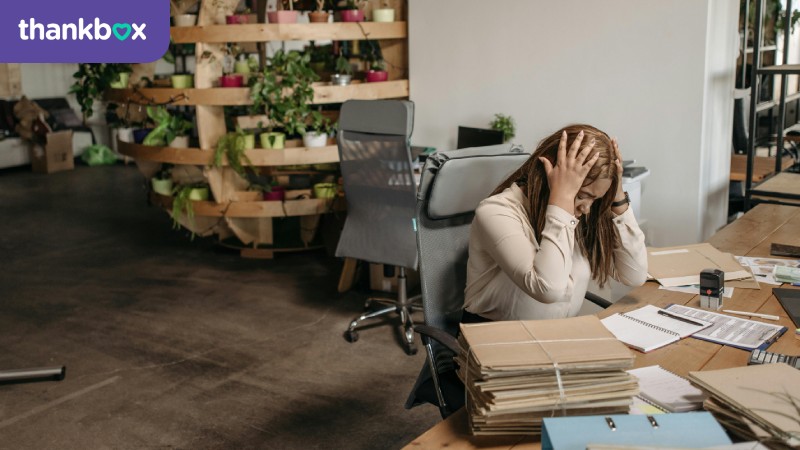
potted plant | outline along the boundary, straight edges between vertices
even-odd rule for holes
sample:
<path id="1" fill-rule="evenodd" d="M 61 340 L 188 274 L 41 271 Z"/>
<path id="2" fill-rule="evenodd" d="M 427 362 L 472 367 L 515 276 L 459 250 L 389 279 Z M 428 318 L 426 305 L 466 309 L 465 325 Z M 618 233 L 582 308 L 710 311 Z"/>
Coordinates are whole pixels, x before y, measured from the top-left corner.
<path id="1" fill-rule="evenodd" d="M 193 26 L 196 24 L 197 16 L 196 14 L 189 14 L 188 11 L 194 7 L 198 2 L 198 0 L 170 0 L 171 15 L 173 19 L 174 26 L 181 27 Z"/>
<path id="2" fill-rule="evenodd" d="M 219 87 L 229 87 L 238 88 L 244 86 L 244 76 L 240 73 L 234 73 L 236 55 L 241 54 L 241 48 L 237 45 L 228 44 L 226 48 L 226 52 L 222 62 L 222 68 L 223 74 L 219 79 Z"/>
<path id="3" fill-rule="evenodd" d="M 348 59 L 346 58 L 340 53 L 335 62 L 335 73 L 331 77 L 331 83 L 334 85 L 344 86 L 350 84 L 352 79 L 352 67 Z"/>
<path id="4" fill-rule="evenodd" d="M 388 73 L 385 69 L 385 63 L 383 59 L 377 59 L 371 62 L 370 67 L 366 74 L 366 82 L 382 82 L 388 80 Z"/>
<path id="5" fill-rule="evenodd" d="M 188 73 L 177 73 L 170 76 L 172 87 L 176 89 L 188 89 L 193 87 L 193 75 Z"/>
<path id="6" fill-rule="evenodd" d="M 332 130 L 332 125 L 330 120 L 319 111 L 311 111 L 309 115 L 310 122 L 303 136 L 303 141 L 304 147 L 311 148 L 327 146 L 327 140 Z"/>
<path id="7" fill-rule="evenodd" d="M 327 23 L 329 20 L 329 13 L 324 10 L 325 2 L 327 0 L 316 0 L 317 10 L 309 13 L 309 21 L 312 23 Z"/>
<path id="8" fill-rule="evenodd" d="M 284 10 L 272 11 L 267 12 L 268 22 L 271 23 L 297 23 L 298 17 L 298 12 L 293 9 L 294 3 L 298 0 L 282 0 L 278 3 L 283 7 Z"/>
<path id="9" fill-rule="evenodd" d="M 335 198 L 337 191 L 337 187 L 335 183 L 324 182 L 322 183 L 317 183 L 313 185 L 313 191 L 316 198 L 329 200 Z"/>
<path id="10" fill-rule="evenodd" d="M 310 67 L 318 74 L 322 73 L 329 67 L 333 67 L 334 63 L 332 49 L 332 44 L 317 46 L 314 41 L 311 41 L 309 46 L 307 47 L 306 51 L 310 56 Z"/>
<path id="11" fill-rule="evenodd" d="M 163 164 L 161 169 L 154 175 L 151 181 L 152 190 L 157 193 L 164 196 L 172 196 L 173 191 L 172 168 L 171 164 Z"/>
<path id="12" fill-rule="evenodd" d="M 71 87 L 69 92 L 74 93 L 81 108 L 84 122 L 93 114 L 93 110 L 94 100 L 100 98 L 106 90 L 112 87 L 112 85 L 126 87 L 131 69 L 130 64 L 119 64 L 113 63 L 105 64 L 93 64 L 85 63 L 79 65 L 78 70 L 73 75 L 75 81 Z"/>
<path id="13" fill-rule="evenodd" d="M 193 201 L 206 201 L 209 197 L 209 189 L 207 183 L 194 183 L 175 187 L 173 191 L 172 211 L 173 225 L 174 229 L 180 229 L 180 224 L 177 219 L 184 214 L 190 223 L 194 224 L 194 214 Z M 194 232 L 191 236 L 194 237 Z"/>
<path id="14" fill-rule="evenodd" d="M 270 184 L 252 184 L 250 189 L 255 189 L 261 191 L 263 200 L 268 201 L 283 201 L 285 197 L 286 188 L 277 184 L 277 181 L 273 180 Z"/>
<path id="15" fill-rule="evenodd" d="M 250 10 L 251 9 L 247 8 L 240 13 L 236 13 L 226 16 L 226 24 L 230 25 L 243 24 L 247 24 L 249 20 L 248 15 L 250 14 Z"/>
<path id="16" fill-rule="evenodd" d="M 363 7 L 367 4 L 366 0 L 347 0 L 345 5 L 341 12 L 341 18 L 342 22 L 360 22 L 364 21 L 364 14 Z"/>
<path id="17" fill-rule="evenodd" d="M 383 0 L 382 4 L 382 8 L 374 9 L 372 12 L 372 20 L 375 22 L 394 22 L 395 12 L 393 8 L 391 8 L 388 0 Z"/>
<path id="18" fill-rule="evenodd" d="M 273 127 L 281 127 L 287 135 L 304 134 L 306 125 L 305 121 L 310 111 L 310 105 L 314 97 L 313 82 L 319 78 L 310 67 L 310 54 L 295 51 L 285 52 L 278 50 L 268 62 L 263 71 L 261 76 L 253 85 L 251 92 L 252 103 L 251 110 L 254 114 L 265 113 L 268 119 L 268 132 L 261 135 L 262 148 L 282 148 L 285 135 L 277 134 L 273 131 Z"/>
<path id="19" fill-rule="evenodd" d="M 215 167 L 221 167 L 223 155 L 227 159 L 229 166 L 239 175 L 246 178 L 245 164 L 250 166 L 252 163 L 246 154 L 246 150 L 253 149 L 255 142 L 254 135 L 237 128 L 235 132 L 228 133 L 219 139 L 215 148 L 212 160 L 211 165 Z"/>
<path id="20" fill-rule="evenodd" d="M 503 134 L 504 142 L 507 142 L 515 136 L 515 122 L 513 118 L 509 114 L 508 116 L 501 114 L 495 114 L 494 119 L 490 123 L 490 128 L 497 131 L 501 131 Z"/>
<path id="21" fill-rule="evenodd" d="M 147 111 L 148 117 L 153 120 L 156 124 L 155 128 L 151 130 L 143 140 L 141 144 L 149 146 L 168 146 L 178 148 L 184 148 L 188 147 L 188 131 L 193 128 L 193 123 L 185 119 L 179 115 L 172 116 L 163 105 L 156 107 L 148 106 Z"/>
<path id="22" fill-rule="evenodd" d="M 249 55 L 242 53 L 238 55 L 238 58 L 234 64 L 234 73 L 242 75 L 244 84 L 248 84 L 247 83 L 250 77 L 251 73 L 258 70 L 258 61 L 254 55 Z"/>

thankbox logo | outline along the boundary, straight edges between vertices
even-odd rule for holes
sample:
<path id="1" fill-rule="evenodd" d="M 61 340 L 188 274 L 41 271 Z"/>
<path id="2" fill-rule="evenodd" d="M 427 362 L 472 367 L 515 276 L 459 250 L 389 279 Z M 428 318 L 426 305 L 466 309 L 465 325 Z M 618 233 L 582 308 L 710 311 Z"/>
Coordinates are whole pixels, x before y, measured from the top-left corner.
<path id="1" fill-rule="evenodd" d="M 7 2 L 0 17 L 0 63 L 29 62 L 116 63 L 139 63 L 150 62 L 160 59 L 168 48 L 170 35 L 169 24 L 169 2 L 162 0 L 138 0 L 134 2 L 112 2 L 105 0 L 37 0 Z"/>
<path id="2" fill-rule="evenodd" d="M 115 23 L 111 25 L 101 22 L 99 18 L 95 18 L 93 23 L 84 24 L 84 19 L 80 18 L 77 23 L 51 24 L 36 23 L 35 18 L 30 18 L 27 22 L 23 19 L 19 23 L 19 39 L 24 40 L 46 40 L 50 41 L 67 40 L 108 40 L 112 34 L 120 41 L 124 41 L 134 32 L 131 40 L 147 40 L 144 31 L 146 24 L 126 23 Z"/>

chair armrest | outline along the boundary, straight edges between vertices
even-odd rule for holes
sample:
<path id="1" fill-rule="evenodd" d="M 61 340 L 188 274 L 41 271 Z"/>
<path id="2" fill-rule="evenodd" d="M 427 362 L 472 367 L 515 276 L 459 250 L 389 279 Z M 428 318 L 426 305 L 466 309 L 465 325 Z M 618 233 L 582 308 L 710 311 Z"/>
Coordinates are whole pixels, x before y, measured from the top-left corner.
<path id="1" fill-rule="evenodd" d="M 585 299 L 599 306 L 604 309 L 605 309 L 612 305 L 611 302 L 597 295 L 590 292 L 586 292 Z"/>
<path id="2" fill-rule="evenodd" d="M 415 331 L 421 335 L 435 340 L 446 347 L 454 353 L 459 354 L 461 350 L 458 340 L 453 336 L 445 331 L 438 328 L 425 325 L 415 325 L 414 327 Z"/>

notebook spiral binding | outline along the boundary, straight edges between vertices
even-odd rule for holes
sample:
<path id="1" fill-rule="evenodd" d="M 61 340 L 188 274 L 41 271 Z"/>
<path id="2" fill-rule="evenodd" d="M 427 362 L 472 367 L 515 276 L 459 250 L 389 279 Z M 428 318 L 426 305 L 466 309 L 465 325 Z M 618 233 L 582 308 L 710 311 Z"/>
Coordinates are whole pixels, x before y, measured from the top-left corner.
<path id="1" fill-rule="evenodd" d="M 671 330 L 655 325 L 627 315 L 624 313 L 620 313 L 621 316 L 646 326 L 656 329 L 665 333 L 674 335 L 680 337 L 680 334 Z"/>

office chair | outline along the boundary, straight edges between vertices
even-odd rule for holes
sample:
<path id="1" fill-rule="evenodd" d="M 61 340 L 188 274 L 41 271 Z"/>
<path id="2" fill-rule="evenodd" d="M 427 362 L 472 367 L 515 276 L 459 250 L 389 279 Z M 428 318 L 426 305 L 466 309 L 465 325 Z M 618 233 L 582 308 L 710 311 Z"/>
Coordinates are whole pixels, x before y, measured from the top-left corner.
<path id="1" fill-rule="evenodd" d="M 23 369 L 0 370 L 0 384 L 4 384 L 39 381 L 60 381 L 64 379 L 66 370 L 65 366 L 50 367 Z"/>
<path id="2" fill-rule="evenodd" d="M 414 298 L 408 298 L 405 269 L 417 269 L 418 260 L 414 224 L 414 210 L 416 198 L 416 185 L 411 163 L 409 139 L 413 126 L 413 102 L 394 100 L 351 100 L 342 104 L 337 138 L 343 182 L 347 205 L 347 216 L 335 255 L 399 267 L 397 298 L 370 298 L 366 301 L 364 313 L 352 320 L 343 336 L 351 343 L 358 339 L 357 327 L 366 320 L 397 313 L 404 328 L 403 335 L 406 353 L 416 353 L 412 316 Z M 371 311 L 373 303 L 381 305 L 379 309 Z"/>
<path id="3" fill-rule="evenodd" d="M 422 403 L 431 403 L 437 405 L 443 418 L 464 405 L 464 386 L 456 376 L 453 357 L 460 349 L 456 339 L 463 308 L 469 234 L 475 208 L 512 172 L 520 167 L 531 156 L 518 146 L 505 144 L 492 146 L 437 153 L 429 157 L 424 168 L 417 197 L 417 239 L 420 261 L 420 272 L 425 320 L 425 325 L 417 325 L 416 330 L 421 336 L 428 357 L 405 405 L 407 409 Z M 612 303 L 588 292 L 586 298 L 604 308 Z"/>

